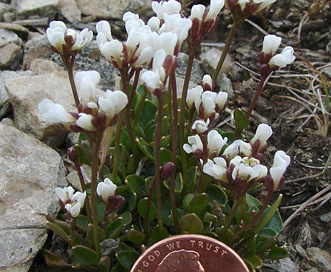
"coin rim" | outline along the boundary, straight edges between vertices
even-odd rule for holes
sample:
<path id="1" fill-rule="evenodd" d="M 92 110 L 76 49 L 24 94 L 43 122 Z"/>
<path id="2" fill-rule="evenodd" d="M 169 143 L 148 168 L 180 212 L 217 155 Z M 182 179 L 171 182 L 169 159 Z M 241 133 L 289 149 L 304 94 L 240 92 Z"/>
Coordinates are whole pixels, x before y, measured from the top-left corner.
<path id="1" fill-rule="evenodd" d="M 247 266 L 243 260 L 232 248 L 216 239 L 211 237 L 202 235 L 194 234 L 180 234 L 182 235 L 177 235 L 166 238 L 154 244 L 144 251 L 139 257 L 134 264 L 130 271 L 130 272 L 134 272 L 140 261 L 144 258 L 146 254 L 145 253 L 149 251 L 152 251 L 153 249 L 158 247 L 158 246 L 168 242 L 169 241 L 176 240 L 180 238 L 184 238 L 189 237 L 196 239 L 206 239 L 213 242 L 213 243 L 220 244 L 233 255 L 235 256 L 238 261 L 242 264 L 243 268 L 245 268 L 247 272 L 249 272 L 249 270 Z"/>

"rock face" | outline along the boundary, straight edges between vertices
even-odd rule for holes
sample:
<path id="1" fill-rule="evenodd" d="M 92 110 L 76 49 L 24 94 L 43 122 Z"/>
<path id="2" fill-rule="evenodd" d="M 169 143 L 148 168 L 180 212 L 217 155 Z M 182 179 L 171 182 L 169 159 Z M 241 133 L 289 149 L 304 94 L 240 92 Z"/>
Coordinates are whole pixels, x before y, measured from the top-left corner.
<path id="1" fill-rule="evenodd" d="M 53 18 L 58 6 L 59 2 L 59 0 L 13 0 L 11 4 L 15 9 L 17 13 L 17 18 L 22 18 L 27 17 L 31 15 L 38 15 L 41 17 L 48 17 Z"/>
<path id="2" fill-rule="evenodd" d="M 15 123 L 18 129 L 34 135 L 39 139 L 51 146 L 59 146 L 65 141 L 65 137 L 67 133 L 64 129 L 61 129 L 60 125 L 46 120 L 37 109 L 39 103 L 42 99 L 47 98 L 55 102 L 60 104 L 69 111 L 74 111 L 75 108 L 71 92 L 70 85 L 66 72 L 56 72 L 56 73 L 34 76 L 28 78 L 22 77 L 10 79 L 5 82 L 5 87 L 8 93 L 9 99 L 13 106 Z"/>
<path id="3" fill-rule="evenodd" d="M 58 153 L 33 137 L 22 132 L 13 127 L 9 119 L 4 119 L 0 124 L 0 170 L 2 174 L 0 177 L 0 240 L 2 245 L 6 245 L 0 247 L 0 271 L 27 271 L 29 268 L 35 255 L 42 247 L 47 237 L 45 225 L 46 221 L 45 216 L 46 213 L 54 214 L 58 210 L 58 206 L 54 193 L 54 189 L 58 186 L 64 186 L 65 184 L 63 163 Z"/>

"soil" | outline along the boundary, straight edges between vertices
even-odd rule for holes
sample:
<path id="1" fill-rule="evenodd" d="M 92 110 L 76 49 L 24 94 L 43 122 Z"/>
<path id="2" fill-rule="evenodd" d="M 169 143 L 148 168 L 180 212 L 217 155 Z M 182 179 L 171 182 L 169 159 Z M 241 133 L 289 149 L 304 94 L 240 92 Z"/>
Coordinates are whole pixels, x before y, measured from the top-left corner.
<path id="1" fill-rule="evenodd" d="M 286 244 L 289 250 L 291 261 L 298 265 L 302 262 L 304 254 L 299 249 L 305 250 L 310 247 L 317 247 L 331 253 L 331 233 L 330 229 L 331 215 L 331 185 L 330 181 L 331 167 L 330 161 L 331 151 L 330 124 L 330 109 L 328 109 L 327 98 L 323 84 L 330 90 L 331 68 L 331 16 L 330 5 L 315 14 L 307 15 L 308 3 L 314 1 L 296 0 L 290 1 L 278 0 L 271 8 L 258 17 L 250 18 L 250 22 L 245 22 L 238 31 L 231 46 L 230 53 L 237 64 L 236 74 L 227 74 L 231 80 L 235 94 L 235 103 L 230 107 L 248 107 L 258 83 L 259 75 L 258 59 L 264 35 L 263 31 L 281 36 L 283 44 L 293 46 L 297 54 L 295 63 L 272 74 L 256 107 L 252 114 L 249 127 L 245 132 L 248 139 L 252 136 L 258 124 L 262 122 L 270 124 L 274 132 L 266 159 L 272 162 L 273 151 L 281 149 L 291 156 L 292 161 L 286 173 L 286 181 L 280 192 L 284 196 L 280 210 L 286 226 L 279 240 L 281 244 Z M 213 31 L 207 38 L 208 42 L 225 43 L 227 28 L 231 21 L 230 13 L 223 11 L 220 16 L 220 26 Z M 261 271 L 290 271 L 288 270 L 278 270 L 275 265 L 269 264 Z M 43 261 L 38 257 L 30 271 L 57 271 L 49 269 L 43 270 L 36 267 L 36 263 Z M 324 83 L 319 75 L 321 71 Z M 299 210 L 296 216 L 291 216 Z M 302 266 L 300 271 L 306 271 Z M 260 28 L 255 27 L 256 23 Z"/>

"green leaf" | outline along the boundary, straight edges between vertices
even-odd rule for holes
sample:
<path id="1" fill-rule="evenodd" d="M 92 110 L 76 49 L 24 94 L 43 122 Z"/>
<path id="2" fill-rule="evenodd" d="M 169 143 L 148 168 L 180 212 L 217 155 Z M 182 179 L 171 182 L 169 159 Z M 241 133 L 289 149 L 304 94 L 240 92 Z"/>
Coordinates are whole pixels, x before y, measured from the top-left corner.
<path id="1" fill-rule="evenodd" d="M 141 114 L 140 115 L 138 121 L 138 126 L 142 128 L 143 128 L 147 125 L 146 124 L 155 119 L 155 117 L 157 109 L 154 103 L 151 101 L 147 99 L 144 102 Z"/>
<path id="2" fill-rule="evenodd" d="M 145 182 L 143 178 L 137 175 L 130 175 L 126 177 L 126 183 L 129 184 L 130 188 L 136 193 L 138 197 L 142 197 L 144 195 L 145 187 Z"/>
<path id="3" fill-rule="evenodd" d="M 88 223 L 88 219 L 87 216 L 83 215 L 79 215 L 76 219 L 76 224 L 78 225 L 86 232 L 87 227 L 89 222 Z"/>
<path id="4" fill-rule="evenodd" d="M 108 239 L 110 238 L 115 239 L 118 237 L 122 230 L 123 226 L 123 219 L 120 217 L 118 217 L 109 224 L 106 230 L 105 234 L 105 238 Z"/>
<path id="5" fill-rule="evenodd" d="M 254 197 L 249 194 L 246 194 L 246 199 L 248 207 L 248 212 L 256 211 L 260 210 L 259 209 L 262 205 L 262 204 L 258 199 Z"/>
<path id="6" fill-rule="evenodd" d="M 52 222 L 47 221 L 47 227 L 52 230 L 52 231 L 63 239 L 67 242 L 70 243 L 70 238 L 64 229 L 57 224 Z"/>
<path id="7" fill-rule="evenodd" d="M 189 210 L 190 204 L 190 203 L 192 200 L 194 196 L 194 194 L 188 194 L 183 198 L 183 202 L 182 207 L 184 210 Z"/>
<path id="8" fill-rule="evenodd" d="M 112 267 L 111 272 L 126 272 L 130 270 L 125 269 L 121 264 L 117 262 L 113 268 Z"/>
<path id="9" fill-rule="evenodd" d="M 241 133 L 249 124 L 249 121 L 245 114 L 241 109 L 237 108 L 234 112 L 234 117 L 236 129 L 236 133 L 237 132 Z"/>
<path id="10" fill-rule="evenodd" d="M 134 229 L 131 229 L 126 232 L 126 238 L 131 242 L 135 244 L 141 244 L 145 238 L 145 234 L 139 231 Z"/>
<path id="11" fill-rule="evenodd" d="M 170 140 L 170 138 L 171 140 L 170 135 L 165 135 L 167 136 L 162 136 L 160 140 L 160 146 L 161 148 L 165 148 L 169 146 Z"/>
<path id="12" fill-rule="evenodd" d="M 130 186 L 127 185 L 123 186 L 117 187 L 116 191 L 119 195 L 123 196 L 126 202 L 125 206 L 130 210 L 128 211 L 132 211 L 136 208 L 137 202 L 137 197 L 136 193 L 131 190 Z"/>
<path id="13" fill-rule="evenodd" d="M 174 189 L 176 193 L 180 193 L 182 191 L 183 187 L 183 181 L 182 174 L 180 173 L 178 173 L 175 178 L 174 185 L 175 188 Z M 169 190 L 169 180 L 167 180 L 165 181 L 164 182 L 165 187 Z"/>
<path id="14" fill-rule="evenodd" d="M 154 153 L 153 146 L 142 138 L 143 137 L 137 137 L 136 139 L 138 146 L 140 149 L 144 154 L 146 156 L 151 160 L 154 160 Z"/>
<path id="15" fill-rule="evenodd" d="M 146 219 L 148 207 L 148 198 L 146 197 L 142 199 L 138 202 L 138 212 L 142 218 Z M 156 218 L 156 211 L 154 203 L 151 200 L 149 206 L 148 220 L 149 222 Z"/>
<path id="16" fill-rule="evenodd" d="M 71 267 L 69 268 L 73 267 L 69 264 L 64 260 L 63 260 L 61 256 L 51 252 L 50 251 L 46 249 L 42 249 L 42 252 L 45 259 L 46 263 L 49 267 Z"/>
<path id="17" fill-rule="evenodd" d="M 172 221 L 171 214 L 172 214 L 171 210 L 171 206 L 169 201 L 165 200 L 163 200 L 162 203 L 162 213 L 163 223 L 168 226 L 174 226 L 173 219 Z"/>
<path id="18" fill-rule="evenodd" d="M 154 244 L 159 241 L 161 240 L 169 237 L 169 235 L 165 229 L 166 228 L 160 228 L 158 224 L 155 228 L 154 227 L 151 233 L 151 236 L 150 240 L 152 244 Z"/>
<path id="19" fill-rule="evenodd" d="M 263 263 L 260 257 L 256 255 L 253 256 L 248 258 L 245 258 L 245 261 L 250 263 L 254 268 L 255 269 L 260 269 L 263 265 Z"/>
<path id="20" fill-rule="evenodd" d="M 132 216 L 130 212 L 128 211 L 123 212 L 125 213 L 120 214 L 120 218 L 121 216 L 123 220 L 123 226 L 125 226 L 129 225 L 132 221 Z"/>
<path id="21" fill-rule="evenodd" d="M 161 148 L 160 151 L 160 164 L 161 166 L 168 162 L 171 162 L 172 160 L 172 152 L 170 150 L 163 148 Z"/>
<path id="22" fill-rule="evenodd" d="M 210 199 L 208 195 L 204 193 L 202 193 L 194 196 L 189 205 L 189 211 L 192 213 L 194 213 L 201 218 L 206 210 L 210 202 Z"/>
<path id="23" fill-rule="evenodd" d="M 184 181 L 185 190 L 190 191 L 188 192 L 193 192 L 195 189 L 197 177 L 197 167 L 195 166 L 188 168 L 187 178 L 188 179 Z"/>
<path id="24" fill-rule="evenodd" d="M 221 187 L 215 184 L 211 184 L 206 188 L 205 193 L 209 196 L 210 200 L 210 202 L 215 201 L 220 205 L 224 207 L 227 204 L 228 200 L 226 193 L 225 193 Z"/>
<path id="25" fill-rule="evenodd" d="M 273 260 L 285 258 L 287 257 L 289 253 L 288 252 L 284 247 L 279 247 L 275 246 L 271 248 L 267 257 L 269 259 Z"/>
<path id="26" fill-rule="evenodd" d="M 138 258 L 139 257 L 139 253 L 135 251 L 129 250 L 125 250 L 121 251 L 120 250 L 117 254 L 116 252 L 116 257 L 120 264 L 128 271 L 129 271 L 135 262 Z"/>
<path id="27" fill-rule="evenodd" d="M 256 233 L 260 231 L 262 228 L 271 229 L 275 231 L 276 235 L 278 235 L 282 229 L 283 225 L 283 224 L 278 208 L 282 199 L 282 195 L 279 195 L 279 196 L 273 204 L 264 211 L 259 222 L 258 222 L 256 230 L 255 229 Z"/>
<path id="28" fill-rule="evenodd" d="M 202 233 L 204 225 L 200 218 L 195 214 L 193 213 L 189 214 L 187 214 L 182 217 L 179 223 L 180 225 L 181 232 L 184 233 L 194 234 L 198 234 Z"/>
<path id="29" fill-rule="evenodd" d="M 96 252 L 93 250 L 85 246 L 81 245 L 77 245 L 72 247 L 72 253 L 74 257 L 75 261 L 74 260 L 75 265 L 80 265 L 78 264 L 85 265 L 94 265 L 98 263 L 99 261 L 99 259 Z"/>

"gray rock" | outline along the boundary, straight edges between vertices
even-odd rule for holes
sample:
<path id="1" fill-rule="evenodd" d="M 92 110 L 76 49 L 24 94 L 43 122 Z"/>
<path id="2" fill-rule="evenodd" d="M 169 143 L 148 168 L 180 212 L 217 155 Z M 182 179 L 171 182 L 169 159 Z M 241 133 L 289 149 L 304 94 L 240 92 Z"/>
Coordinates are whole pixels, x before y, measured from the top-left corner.
<path id="1" fill-rule="evenodd" d="M 11 109 L 9 100 L 7 92 L 6 92 L 4 87 L 4 83 L 6 79 L 13 78 L 19 76 L 25 76 L 32 75 L 32 73 L 28 71 L 20 71 L 16 72 L 12 71 L 6 71 L 0 71 L 0 120 L 1 120 L 9 114 Z"/>
<path id="2" fill-rule="evenodd" d="M 87 16 L 92 16 L 96 18 L 101 18 L 108 19 L 112 18 L 115 19 L 121 19 L 123 14 L 125 10 L 127 10 L 129 6 L 132 1 L 128 0 L 77 0 L 77 3 L 79 8 L 82 13 L 83 14 Z"/>
<path id="3" fill-rule="evenodd" d="M 0 247 L 0 271 L 28 271 L 33 259 L 44 243 L 47 237 L 45 216 L 47 213 L 55 215 L 59 208 L 54 192 L 54 189 L 59 186 L 65 186 L 64 167 L 60 157 L 58 153 L 33 137 L 22 132 L 13 127 L 10 119 L 4 119 L 0 124 L 0 167 L 2 175 L 0 177 L 0 241 L 3 246 Z"/>
<path id="4" fill-rule="evenodd" d="M 108 89 L 114 89 L 115 85 L 116 74 L 117 72 L 112 64 L 108 61 L 101 55 L 97 45 L 96 41 L 92 41 L 76 58 L 75 65 L 75 69 L 84 71 L 89 70 L 95 70 L 99 72 L 101 77 L 100 86 L 103 90 Z M 53 52 L 51 49 L 47 39 L 45 36 L 38 36 L 26 43 L 25 47 L 24 62 L 29 66 L 33 60 L 37 58 L 41 58 L 51 60 L 63 67 L 63 63 L 59 55 Z"/>
<path id="5" fill-rule="evenodd" d="M 201 84 L 201 81 L 205 73 L 203 70 L 199 61 L 195 59 L 193 63 L 192 71 L 190 80 L 196 84 Z M 187 67 L 188 55 L 184 53 L 179 53 L 178 58 L 178 67 L 176 70 L 176 76 L 183 78 L 185 78 L 186 68 Z"/>
<path id="6" fill-rule="evenodd" d="M 34 59 L 31 63 L 29 69 L 34 75 L 39 75 L 46 74 L 59 71 L 63 71 L 64 69 L 57 64 L 52 61 L 44 59 L 42 59 L 36 58 L 38 59 Z"/>
<path id="7" fill-rule="evenodd" d="M 16 33 L 19 37 L 25 40 L 27 40 L 28 34 L 29 34 L 29 30 L 21 25 L 16 23 L 8 23 L 0 22 L 0 29 L 2 29 Z M 18 41 L 17 45 L 21 45 L 22 41 L 21 41 L 15 37 Z"/>
<path id="8" fill-rule="evenodd" d="M 19 19 L 28 17 L 32 15 L 35 16 L 37 15 L 41 17 L 47 17 L 51 19 L 55 17 L 54 16 L 57 10 L 59 2 L 59 0 L 12 0 L 11 5 L 16 11 L 17 13 L 17 18 Z"/>
<path id="9" fill-rule="evenodd" d="M 306 255 L 304 259 L 301 264 L 302 269 L 309 269 L 314 268 L 318 269 L 319 272 L 330 272 L 331 270 L 331 254 L 326 251 L 316 247 L 311 247 L 306 250 Z"/>
<path id="10" fill-rule="evenodd" d="M 11 102 L 13 106 L 15 123 L 18 128 L 19 129 L 27 133 L 31 133 L 41 140 L 53 147 L 58 146 L 64 143 L 67 132 L 58 124 L 49 121 L 43 118 L 37 108 L 40 101 L 45 98 L 51 99 L 56 103 L 60 103 L 63 107 L 69 111 L 74 111 L 75 108 L 71 92 L 70 85 L 66 72 L 58 72 L 49 74 L 27 77 L 21 77 L 9 79 L 5 81 L 5 87 Z"/>
<path id="11" fill-rule="evenodd" d="M 8 43 L 0 48 L 0 69 L 3 69 L 16 70 L 22 62 L 23 58 L 23 51 L 21 47 L 14 43 Z"/>
<path id="12" fill-rule="evenodd" d="M 2 47 L 8 44 L 9 43 L 13 43 L 17 45 L 21 45 L 22 43 L 21 39 L 19 38 L 17 34 L 12 31 L 7 30 L 3 28 L 0 28 L 0 47 Z"/>
<path id="13" fill-rule="evenodd" d="M 9 12 L 11 10 L 11 6 L 8 4 L 4 3 L 0 3 L 0 21 L 3 21 L 3 17 L 5 13 Z"/>
<path id="14" fill-rule="evenodd" d="M 59 3 L 59 10 L 60 14 L 64 17 L 64 19 L 70 22 L 79 21 L 81 21 L 81 13 L 75 0 L 60 0 Z"/>

